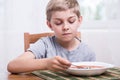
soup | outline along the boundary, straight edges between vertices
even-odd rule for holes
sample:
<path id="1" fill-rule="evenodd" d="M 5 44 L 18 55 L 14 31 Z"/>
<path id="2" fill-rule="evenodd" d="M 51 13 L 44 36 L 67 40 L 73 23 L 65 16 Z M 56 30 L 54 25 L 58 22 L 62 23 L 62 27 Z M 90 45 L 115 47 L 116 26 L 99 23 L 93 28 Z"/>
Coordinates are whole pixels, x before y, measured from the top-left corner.
<path id="1" fill-rule="evenodd" d="M 74 65 L 76 66 L 72 65 L 71 68 L 75 68 L 82 69 L 94 69 L 105 68 L 103 66 L 99 66 L 87 65 Z"/>

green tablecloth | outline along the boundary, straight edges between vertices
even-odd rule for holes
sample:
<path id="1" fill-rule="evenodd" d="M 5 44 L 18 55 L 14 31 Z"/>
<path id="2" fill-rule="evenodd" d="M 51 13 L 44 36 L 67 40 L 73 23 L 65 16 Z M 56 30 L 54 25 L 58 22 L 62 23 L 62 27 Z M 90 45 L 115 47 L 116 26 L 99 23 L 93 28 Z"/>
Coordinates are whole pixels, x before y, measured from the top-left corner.
<path id="1" fill-rule="evenodd" d="M 77 76 L 71 75 L 67 73 L 59 72 L 47 71 L 49 70 L 36 71 L 32 72 L 33 74 L 46 80 L 120 80 L 120 68 L 112 68 L 110 69 L 109 69 L 103 74 L 96 76 L 91 76 L 87 77 L 83 76 L 85 77 L 81 76 Z"/>

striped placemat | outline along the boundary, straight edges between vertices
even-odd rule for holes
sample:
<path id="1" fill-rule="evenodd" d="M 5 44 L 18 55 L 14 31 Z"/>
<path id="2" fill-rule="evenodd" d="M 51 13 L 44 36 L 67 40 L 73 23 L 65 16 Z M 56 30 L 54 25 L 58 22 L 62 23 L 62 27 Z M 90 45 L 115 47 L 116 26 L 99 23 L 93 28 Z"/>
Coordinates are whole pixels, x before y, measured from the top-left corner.
<path id="1" fill-rule="evenodd" d="M 96 76 L 91 76 L 87 77 L 83 76 L 79 76 L 71 75 L 67 73 L 61 72 L 55 72 L 46 70 L 36 71 L 35 71 L 31 73 L 39 77 L 44 79 L 45 80 L 120 80 L 120 68 L 112 68 L 110 69 L 109 69 L 103 74 Z"/>

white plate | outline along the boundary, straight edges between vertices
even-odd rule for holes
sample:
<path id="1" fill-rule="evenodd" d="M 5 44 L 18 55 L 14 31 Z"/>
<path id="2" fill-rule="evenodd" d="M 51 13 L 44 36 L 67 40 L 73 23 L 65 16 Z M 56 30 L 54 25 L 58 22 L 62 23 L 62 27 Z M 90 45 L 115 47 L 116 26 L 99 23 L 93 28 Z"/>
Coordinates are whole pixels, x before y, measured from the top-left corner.
<path id="1" fill-rule="evenodd" d="M 66 72 L 74 75 L 87 76 L 99 75 L 103 73 L 108 69 L 114 67 L 114 65 L 102 62 L 73 62 L 72 64 L 80 66 L 82 65 L 87 66 L 100 66 L 103 68 L 92 68 L 88 69 L 82 68 L 76 68 L 74 67 L 75 68 L 71 67 L 66 70 Z"/>

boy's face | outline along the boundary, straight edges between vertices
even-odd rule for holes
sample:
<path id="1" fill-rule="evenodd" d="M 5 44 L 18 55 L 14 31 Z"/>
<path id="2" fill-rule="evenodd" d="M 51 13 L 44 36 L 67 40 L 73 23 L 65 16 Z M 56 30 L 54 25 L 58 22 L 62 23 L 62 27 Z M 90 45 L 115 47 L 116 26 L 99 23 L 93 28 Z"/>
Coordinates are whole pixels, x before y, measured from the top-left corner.
<path id="1" fill-rule="evenodd" d="M 58 39 L 62 41 L 69 41 L 73 39 L 74 39 L 75 35 L 76 37 L 77 30 L 79 27 L 82 20 L 82 17 L 77 18 L 79 17 L 78 16 L 70 10 L 65 10 L 67 11 L 57 11 L 53 13 L 51 17 L 51 21 L 50 22 L 48 21 L 47 23 L 48 25 L 51 29 L 52 30 L 54 31 L 55 35 L 57 38 Z"/>

